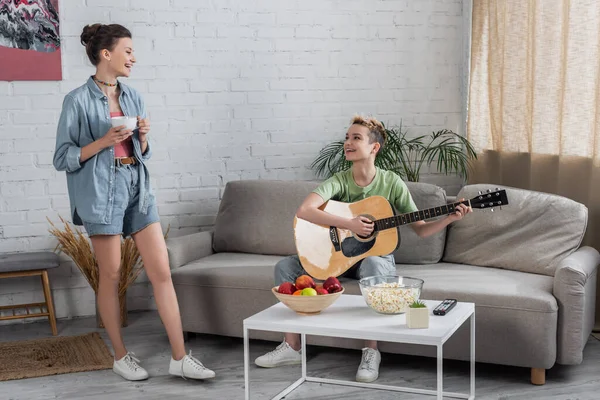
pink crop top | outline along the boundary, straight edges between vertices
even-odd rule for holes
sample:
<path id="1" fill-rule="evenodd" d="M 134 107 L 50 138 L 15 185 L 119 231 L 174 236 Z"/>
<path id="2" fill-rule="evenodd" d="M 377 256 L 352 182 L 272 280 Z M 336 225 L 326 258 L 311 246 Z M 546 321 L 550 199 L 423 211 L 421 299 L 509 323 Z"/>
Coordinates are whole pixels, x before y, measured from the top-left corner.
<path id="1" fill-rule="evenodd" d="M 119 143 L 114 146 L 115 157 L 118 158 L 125 157 L 129 157 L 133 156 L 133 142 L 130 136 L 129 138 Z M 122 112 L 111 112 L 110 115 L 111 119 L 113 117 L 125 116 Z"/>

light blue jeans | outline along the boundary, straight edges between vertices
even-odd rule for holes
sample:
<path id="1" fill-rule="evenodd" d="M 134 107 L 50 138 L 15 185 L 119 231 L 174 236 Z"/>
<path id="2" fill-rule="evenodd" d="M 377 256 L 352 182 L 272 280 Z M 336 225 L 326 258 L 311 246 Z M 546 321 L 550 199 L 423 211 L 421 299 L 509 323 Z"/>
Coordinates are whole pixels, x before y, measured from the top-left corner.
<path id="1" fill-rule="evenodd" d="M 383 257 L 375 256 L 368 257 L 360 261 L 345 272 L 342 276 L 358 280 L 370 276 L 396 275 L 396 268 L 394 256 L 391 254 Z M 274 274 L 275 285 L 279 285 L 284 282 L 294 282 L 299 276 L 307 274 L 301 264 L 298 255 L 286 257 L 278 262 L 275 267 Z"/>

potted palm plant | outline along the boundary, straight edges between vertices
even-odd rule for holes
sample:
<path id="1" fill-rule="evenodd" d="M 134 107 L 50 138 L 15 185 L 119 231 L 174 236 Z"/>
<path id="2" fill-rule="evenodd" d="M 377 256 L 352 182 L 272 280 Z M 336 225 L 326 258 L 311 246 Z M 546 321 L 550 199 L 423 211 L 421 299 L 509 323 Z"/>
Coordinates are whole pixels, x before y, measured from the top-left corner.
<path id="1" fill-rule="evenodd" d="M 375 166 L 395 172 L 404 180 L 418 183 L 423 166 L 428 166 L 435 162 L 438 171 L 446 175 L 455 174 L 467 180 L 471 166 L 471 162 L 477 158 L 475 150 L 470 142 L 464 137 L 450 130 L 446 129 L 413 138 L 407 138 L 407 131 L 402 129 L 402 123 L 396 128 L 385 128 L 387 136 L 385 145 L 376 157 Z M 352 164 L 345 159 L 343 150 L 344 140 L 339 140 L 326 145 L 310 166 L 318 176 L 326 179 L 338 172 L 348 169 Z"/>

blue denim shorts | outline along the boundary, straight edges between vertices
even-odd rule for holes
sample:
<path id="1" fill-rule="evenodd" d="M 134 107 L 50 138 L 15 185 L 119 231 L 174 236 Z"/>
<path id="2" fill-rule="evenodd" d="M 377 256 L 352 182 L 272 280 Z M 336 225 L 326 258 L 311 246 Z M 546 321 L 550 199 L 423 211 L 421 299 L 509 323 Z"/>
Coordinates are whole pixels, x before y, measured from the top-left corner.
<path id="1" fill-rule="evenodd" d="M 160 220 L 157 210 L 156 205 L 153 201 L 149 204 L 148 209 L 146 214 L 142 214 L 139 210 L 139 179 L 138 170 L 139 164 L 134 165 L 121 165 L 115 168 L 115 187 L 112 217 L 111 223 L 105 224 L 90 223 L 83 221 L 85 229 L 89 236 L 100 235 L 123 235 L 123 237 L 129 236 Z"/>

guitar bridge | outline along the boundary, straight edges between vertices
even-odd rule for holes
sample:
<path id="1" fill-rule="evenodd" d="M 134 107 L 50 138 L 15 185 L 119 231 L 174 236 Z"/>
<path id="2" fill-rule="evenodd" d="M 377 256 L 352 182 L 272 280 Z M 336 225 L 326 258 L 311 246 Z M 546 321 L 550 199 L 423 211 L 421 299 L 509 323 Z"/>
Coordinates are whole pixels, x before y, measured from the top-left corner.
<path id="1" fill-rule="evenodd" d="M 334 248 L 337 253 L 341 250 L 341 247 L 339 239 L 339 235 L 336 227 L 330 226 L 329 231 L 330 239 Z"/>

